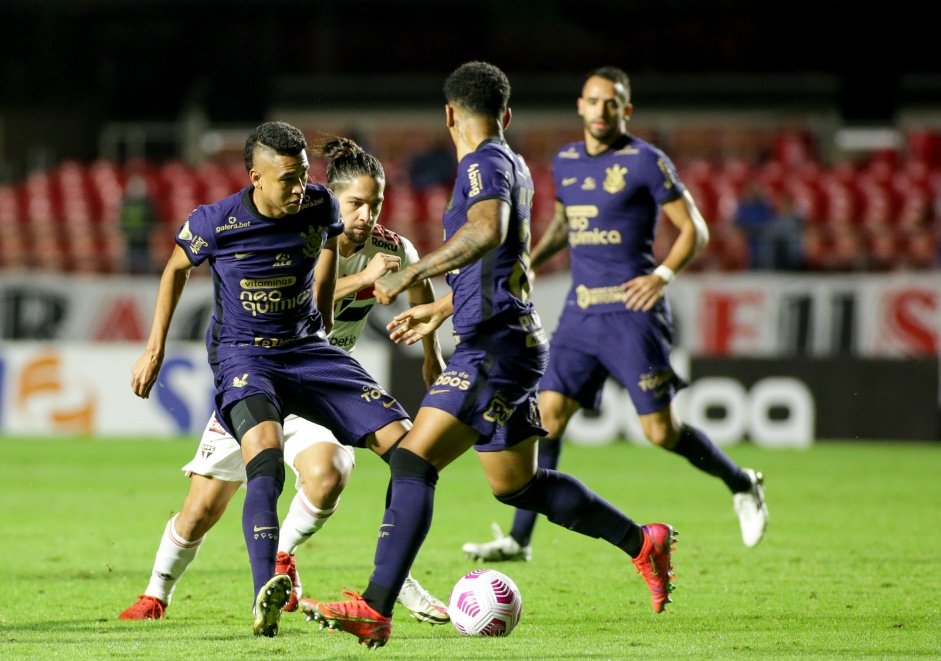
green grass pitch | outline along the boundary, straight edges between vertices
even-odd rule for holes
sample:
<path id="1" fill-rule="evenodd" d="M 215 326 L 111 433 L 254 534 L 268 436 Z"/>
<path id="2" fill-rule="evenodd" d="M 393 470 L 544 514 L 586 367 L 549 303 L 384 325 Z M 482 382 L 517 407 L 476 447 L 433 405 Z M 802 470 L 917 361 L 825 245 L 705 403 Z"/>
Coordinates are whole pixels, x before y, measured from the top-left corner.
<path id="1" fill-rule="evenodd" d="M 663 451 L 621 443 L 600 447 L 565 446 L 561 465 L 640 522 L 667 521 L 679 530 L 674 601 L 662 616 L 651 613 L 647 590 L 624 554 L 603 542 L 582 537 L 541 520 L 535 533 L 533 562 L 493 565 L 516 580 L 524 597 L 523 621 L 507 639 L 462 638 L 450 625 L 431 627 L 396 611 L 392 639 L 382 650 L 369 651 L 349 635 L 320 630 L 298 613 L 285 614 L 277 639 L 255 639 L 251 634 L 251 579 L 240 527 L 241 491 L 179 584 L 165 621 L 121 622 L 116 617 L 146 586 L 155 550 L 167 518 L 178 509 L 188 484 L 178 468 L 190 458 L 196 440 L 55 440 L 0 438 L 0 658 L 258 659 L 262 658 L 513 659 L 896 659 L 941 658 L 941 444 L 828 442 L 804 451 L 771 451 L 744 444 L 727 449 L 736 462 L 764 470 L 771 520 L 766 539 L 754 550 L 742 546 L 729 495 L 721 483 L 694 470 L 682 459 Z M 343 588 L 362 589 L 368 579 L 387 479 L 387 465 L 363 450 L 337 515 L 297 555 L 306 593 L 319 598 L 335 598 Z M 425 586 L 446 601 L 452 583 L 475 565 L 459 553 L 462 542 L 488 539 L 491 520 L 507 526 L 512 512 L 490 496 L 479 465 L 471 452 L 446 470 L 439 481 L 433 527 L 412 571 Z M 281 501 L 282 516 L 294 487 L 289 484 Z"/>

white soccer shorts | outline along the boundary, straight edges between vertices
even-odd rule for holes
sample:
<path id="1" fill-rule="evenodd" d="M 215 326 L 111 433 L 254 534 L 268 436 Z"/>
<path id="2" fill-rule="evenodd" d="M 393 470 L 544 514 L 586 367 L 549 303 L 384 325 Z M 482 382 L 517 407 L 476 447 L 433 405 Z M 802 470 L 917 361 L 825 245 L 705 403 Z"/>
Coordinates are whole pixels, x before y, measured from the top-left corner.
<path id="1" fill-rule="evenodd" d="M 246 483 L 247 477 L 240 447 L 236 440 L 224 430 L 212 415 L 205 428 L 193 459 L 181 468 L 188 477 L 195 474 L 222 480 Z M 300 490 L 300 479 L 294 464 L 296 457 L 305 449 L 319 443 L 332 443 L 343 449 L 349 456 L 355 467 L 355 453 L 354 448 L 340 444 L 329 429 L 294 415 L 289 415 L 285 420 L 283 428 L 285 441 L 284 450 L 285 461 L 296 474 L 295 487 Z"/>

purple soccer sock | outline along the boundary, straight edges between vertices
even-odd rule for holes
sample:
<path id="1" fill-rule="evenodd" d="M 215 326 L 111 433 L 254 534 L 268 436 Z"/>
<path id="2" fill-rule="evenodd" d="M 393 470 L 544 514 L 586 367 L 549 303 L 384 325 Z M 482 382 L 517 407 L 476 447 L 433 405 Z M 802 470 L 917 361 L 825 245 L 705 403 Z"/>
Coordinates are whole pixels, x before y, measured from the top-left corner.
<path id="1" fill-rule="evenodd" d="M 752 486 L 748 475 L 727 456 L 701 431 L 684 423 L 678 442 L 671 451 L 686 458 L 691 464 L 700 470 L 721 479 L 727 486 L 732 493 L 736 493 L 749 490 Z"/>
<path id="2" fill-rule="evenodd" d="M 279 535 L 279 522 L 276 507 L 282 486 L 274 476 L 261 475 L 248 480 L 242 516 L 243 533 L 249 557 L 254 585 L 253 600 L 263 586 L 274 574 L 274 567 Z"/>
<path id="3" fill-rule="evenodd" d="M 362 596 L 373 608 L 384 615 L 391 615 L 399 591 L 426 536 L 432 521 L 437 472 L 432 465 L 409 451 L 399 448 L 391 461 L 392 474 L 389 505 L 386 510 L 380 530 L 374 558 L 374 570 L 367 587 Z"/>
<path id="4" fill-rule="evenodd" d="M 520 546 L 525 547 L 530 543 L 538 515 L 535 511 L 516 509 L 511 529 L 509 534 Z M 547 437 L 540 440 L 538 444 L 538 467 L 553 471 L 558 467 L 561 450 L 561 440 Z"/>

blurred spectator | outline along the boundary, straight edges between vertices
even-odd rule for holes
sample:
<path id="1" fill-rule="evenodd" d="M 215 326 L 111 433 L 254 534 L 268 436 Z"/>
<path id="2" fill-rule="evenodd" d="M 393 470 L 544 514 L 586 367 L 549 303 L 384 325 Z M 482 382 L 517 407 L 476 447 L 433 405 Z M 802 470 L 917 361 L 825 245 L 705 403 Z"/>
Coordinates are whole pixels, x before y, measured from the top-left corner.
<path id="1" fill-rule="evenodd" d="M 798 209 L 792 196 L 787 193 L 783 193 L 776 209 L 765 195 L 762 188 L 756 183 L 752 182 L 748 186 L 736 209 L 734 219 L 735 226 L 743 232 L 747 239 L 748 264 L 751 269 L 762 270 L 798 270 L 803 266 L 802 241 L 801 234 L 805 221 Z"/>
<path id="2" fill-rule="evenodd" d="M 762 264 L 762 252 L 768 227 L 774 222 L 776 214 L 773 207 L 766 197 L 761 187 L 755 181 L 749 181 L 736 207 L 733 218 L 734 224 L 744 232 L 747 239 L 750 268 L 768 268 L 767 264 Z"/>
<path id="3" fill-rule="evenodd" d="M 155 272 L 150 251 L 150 238 L 156 222 L 156 214 L 154 204 L 149 193 L 146 179 L 142 174 L 134 173 L 129 177 L 120 213 L 120 226 L 125 242 L 125 271 L 134 274 L 149 274 Z"/>
<path id="4" fill-rule="evenodd" d="M 805 219 L 798 209 L 792 196 L 787 193 L 783 193 L 779 201 L 777 211 L 773 220 L 766 228 L 761 245 L 759 256 L 759 262 L 754 268 L 791 271 L 801 269 L 803 264 L 802 235 Z"/>
<path id="5" fill-rule="evenodd" d="M 418 153 L 411 159 L 408 169 L 410 186 L 419 192 L 436 185 L 446 185 L 449 191 L 453 183 L 456 165 L 453 147 L 439 139 L 428 149 Z"/>

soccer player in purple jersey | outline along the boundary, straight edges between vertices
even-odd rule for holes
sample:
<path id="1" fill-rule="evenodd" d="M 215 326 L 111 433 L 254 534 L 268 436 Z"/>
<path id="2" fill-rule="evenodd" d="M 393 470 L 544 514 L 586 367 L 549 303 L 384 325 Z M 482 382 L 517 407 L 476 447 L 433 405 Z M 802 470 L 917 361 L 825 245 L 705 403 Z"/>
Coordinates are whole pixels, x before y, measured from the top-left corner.
<path id="1" fill-rule="evenodd" d="M 673 341 L 673 326 L 665 288 L 708 241 L 708 229 L 690 193 L 683 187 L 669 158 L 657 148 L 629 134 L 626 124 L 632 112 L 629 77 L 621 69 L 607 66 L 588 73 L 577 106 L 584 125 L 584 141 L 565 145 L 555 156 L 552 164 L 557 197 L 554 219 L 533 251 L 531 266 L 537 268 L 566 246 L 570 250 L 572 285 L 551 343 L 549 367 L 539 386 L 539 410 L 549 435 L 539 442 L 539 466 L 554 470 L 558 465 L 562 436 L 570 419 L 580 407 L 597 410 L 606 378 L 612 377 L 628 390 L 645 434 L 652 443 L 686 458 L 698 469 L 721 479 L 731 492 L 745 546 L 754 547 L 761 539 L 767 526 L 768 514 L 763 492 L 762 473 L 735 465 L 701 430 L 680 422 L 672 404 L 676 392 L 687 385 L 672 369 L 669 359 Z M 495 541 L 466 544 L 462 549 L 468 556 L 482 561 L 529 560 L 536 513 L 518 509 L 508 536 L 494 523 Z M 661 209 L 680 232 L 662 263 L 657 266 L 652 251 L 656 221 Z"/>
<path id="2" fill-rule="evenodd" d="M 308 182 L 309 165 L 303 133 L 283 122 L 266 122 L 250 132 L 245 144 L 245 163 L 252 185 L 218 202 L 196 208 L 178 232 L 175 247 L 161 277 L 153 323 L 145 351 L 132 367 L 132 391 L 147 398 L 156 380 L 164 356 L 169 325 L 191 269 L 208 260 L 214 281 L 214 310 L 206 335 L 209 362 L 214 374 L 216 418 L 240 442 L 247 478 L 242 524 L 254 582 L 253 634 L 276 636 L 282 607 L 289 600 L 293 585 L 288 575 L 274 573 L 279 527 L 277 501 L 284 484 L 283 421 L 291 413 L 327 427 L 342 444 L 372 449 L 384 455 L 411 427 L 403 408 L 376 383 L 353 357 L 328 342 L 324 325 L 332 325 L 338 234 L 344 230 L 336 198 L 325 186 Z"/>
<path id="3" fill-rule="evenodd" d="M 374 557 L 374 569 L 364 593 L 348 592 L 349 600 L 329 603 L 304 598 L 301 609 L 324 626 L 349 632 L 370 647 L 382 646 L 389 640 L 395 596 L 430 528 L 438 472 L 474 446 L 495 497 L 508 504 L 546 514 L 551 521 L 588 536 L 601 538 L 629 553 L 648 584 L 654 612 L 661 612 L 669 600 L 672 546 L 676 536 L 671 526 L 659 523 L 640 526 L 569 475 L 536 468 L 536 440 L 546 433 L 540 425 L 535 390 L 546 366 L 548 349 L 543 327 L 529 298 L 529 242 L 533 184 L 527 165 L 503 140 L 509 121 L 510 82 L 499 68 L 484 62 L 468 62 L 451 73 L 444 84 L 446 122 L 460 163 L 451 201 L 444 215 L 445 244 L 414 264 L 380 278 L 374 286 L 378 303 L 388 303 L 419 280 L 446 273 L 451 292 L 429 305 L 415 307 L 397 316 L 390 324 L 393 340 L 416 342 L 451 315 L 458 344 L 443 373 L 426 394 L 412 428 L 392 455 L 390 495 Z"/>
<path id="4" fill-rule="evenodd" d="M 385 273 L 418 260 L 417 252 L 407 238 L 377 224 L 384 197 L 386 176 L 380 161 L 347 138 L 332 137 L 324 139 L 313 151 L 329 160 L 326 172 L 328 189 L 338 197 L 345 230 L 338 238 L 339 273 L 334 294 L 334 325 L 327 337 L 332 345 L 351 351 L 366 325 L 368 313 L 375 306 L 372 284 Z M 235 494 L 247 478 L 239 442 L 222 428 L 213 414 L 207 424 L 193 458 L 182 469 L 189 479 L 189 489 L 180 511 L 167 522 L 155 558 L 150 580 L 143 594 L 118 617 L 127 620 L 163 619 L 179 580 L 195 558 L 210 529 L 217 523 Z M 283 425 L 285 462 L 297 474 L 297 490 L 279 532 L 275 573 L 285 573 L 292 579 L 293 591 L 283 611 L 295 611 L 303 593 L 294 550 L 322 528 L 335 511 L 355 463 L 354 448 L 341 444 L 327 428 L 291 414 L 287 416 Z M 407 577 L 398 598 L 414 618 L 437 625 L 449 621 L 445 605 L 422 587 L 413 577 Z M 427 387 L 441 374 L 444 364 L 436 334 L 424 338 L 423 377 Z M 411 305 L 433 302 L 434 294 L 430 281 L 423 281 L 407 291 Z"/>

